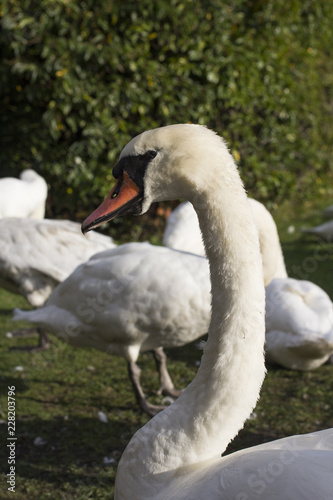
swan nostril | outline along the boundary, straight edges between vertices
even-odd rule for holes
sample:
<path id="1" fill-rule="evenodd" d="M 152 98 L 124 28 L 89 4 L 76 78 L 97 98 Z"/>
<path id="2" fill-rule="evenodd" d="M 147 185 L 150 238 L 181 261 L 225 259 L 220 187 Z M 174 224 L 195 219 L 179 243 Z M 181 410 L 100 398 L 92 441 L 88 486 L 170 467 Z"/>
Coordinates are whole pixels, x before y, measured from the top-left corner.
<path id="1" fill-rule="evenodd" d="M 119 176 L 118 179 L 118 180 L 114 186 L 113 189 L 110 194 L 110 199 L 115 199 L 118 195 L 120 191 L 121 186 L 123 182 L 123 179 L 119 180 Z"/>

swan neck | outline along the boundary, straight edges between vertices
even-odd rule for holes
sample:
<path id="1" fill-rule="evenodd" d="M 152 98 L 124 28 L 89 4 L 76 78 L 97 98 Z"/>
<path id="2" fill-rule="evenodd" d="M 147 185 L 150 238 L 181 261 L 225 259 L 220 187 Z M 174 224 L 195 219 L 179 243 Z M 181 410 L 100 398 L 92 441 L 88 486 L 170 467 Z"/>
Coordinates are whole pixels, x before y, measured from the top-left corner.
<path id="1" fill-rule="evenodd" d="M 136 433 L 124 453 L 118 469 L 117 482 L 122 482 L 122 489 L 130 476 L 134 475 L 129 469 L 135 465 L 135 475 L 142 478 L 149 475 L 146 491 L 140 483 L 143 498 L 154 498 L 152 491 L 161 481 L 169 480 L 179 471 L 193 470 L 205 461 L 220 457 L 228 444 L 240 430 L 256 404 L 265 373 L 264 358 L 264 290 L 258 236 L 247 198 L 235 166 L 231 165 L 227 183 L 224 175 L 219 176 L 221 169 L 216 165 L 214 182 L 205 183 L 206 189 L 195 189 L 196 196 L 190 199 L 197 213 L 210 265 L 212 298 L 212 315 L 206 344 L 197 375 L 178 400 L 155 417 Z M 119 493 L 118 499 L 127 498 Z"/>

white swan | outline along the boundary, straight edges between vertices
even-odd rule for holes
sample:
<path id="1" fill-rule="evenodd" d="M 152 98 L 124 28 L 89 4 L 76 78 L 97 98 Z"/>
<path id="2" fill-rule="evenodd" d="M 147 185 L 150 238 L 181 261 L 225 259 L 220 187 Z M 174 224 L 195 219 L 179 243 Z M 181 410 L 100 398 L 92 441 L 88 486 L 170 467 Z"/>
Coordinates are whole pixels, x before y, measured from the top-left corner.
<path id="1" fill-rule="evenodd" d="M 234 162 L 223 141 L 216 135 L 204 127 L 193 125 L 175 125 L 145 132 L 132 140 L 125 147 L 113 172 L 118 181 L 102 205 L 91 214 L 82 226 L 84 232 L 116 216 L 129 213 L 140 214 L 146 212 L 152 202 L 185 197 L 193 204 L 198 216 L 211 272 L 212 298 L 212 314 L 208 339 L 197 376 L 178 399 L 163 412 L 159 413 L 134 435 L 124 452 L 118 467 L 115 490 L 115 500 L 147 500 L 258 499 L 258 495 L 264 493 L 263 498 L 327 500 L 333 489 L 332 463 L 333 459 L 333 434 L 332 430 L 270 443 L 221 458 L 221 454 L 243 425 L 256 403 L 265 373 L 264 359 L 265 311 L 262 269 L 258 238 L 251 211 Z"/>
<path id="2" fill-rule="evenodd" d="M 78 267 L 68 278 L 55 289 L 45 306 L 35 311 L 15 310 L 14 320 L 25 320 L 39 327 L 41 334 L 45 330 L 77 347 L 93 347 L 112 354 L 124 356 L 128 363 L 129 374 L 139 406 L 151 416 L 161 409 L 148 403 L 140 384 L 140 370 L 136 363 L 140 352 L 153 350 L 159 371 L 161 387 L 159 391 L 173 396 L 177 395 L 166 367 L 166 357 L 161 348 L 180 346 L 193 341 L 208 332 L 210 317 L 210 286 L 208 260 L 200 256 L 144 243 L 130 243 L 95 255 L 87 262 Z M 323 307 L 318 311 L 319 300 L 313 300 L 311 314 L 303 301 L 298 300 L 294 318 L 291 311 L 285 321 L 283 315 L 289 303 L 295 304 L 295 300 L 291 303 L 288 289 L 279 289 L 281 296 L 276 294 L 276 284 L 266 290 L 269 303 L 275 306 L 267 308 L 269 340 L 266 347 L 269 358 L 286 367 L 299 369 L 301 363 L 310 369 L 326 361 L 323 353 L 319 356 L 322 345 L 322 334 L 304 330 L 309 323 L 309 314 L 317 318 L 317 324 L 322 326 L 328 322 L 327 316 L 333 317 L 331 311 L 326 311 L 326 316 L 322 319 Z M 307 331 L 312 344 L 317 338 L 318 344 L 304 359 L 303 348 Z M 311 288 L 312 294 L 326 294 L 314 284 Z M 273 283 L 296 282 L 291 280 L 273 280 Z M 290 361 L 290 348 L 293 353 L 293 366 Z M 326 355 L 330 347 L 326 346 Z M 302 287 L 301 280 L 297 286 Z"/>
<path id="3" fill-rule="evenodd" d="M 129 374 L 139 406 L 151 416 L 163 408 L 149 404 L 145 397 L 140 384 L 140 370 L 136 363 L 140 352 L 153 350 L 160 374 L 160 392 L 174 396 L 180 394 L 174 388 L 166 368 L 166 357 L 161 347 L 176 347 L 191 342 L 208 331 L 210 316 L 210 286 L 208 260 L 202 257 L 144 243 L 129 243 L 95 255 L 87 262 L 78 267 L 70 276 L 55 289 L 44 307 L 31 311 L 15 310 L 14 320 L 25 320 L 55 335 L 76 347 L 93 347 L 111 354 L 123 356 L 127 360 Z"/>
<path id="4" fill-rule="evenodd" d="M 266 354 L 269 361 L 289 369 L 302 370 L 312 370 L 322 365 L 329 359 L 333 352 L 333 305 L 325 291 L 311 282 L 292 279 L 288 279 L 276 225 L 273 218 L 267 209 L 259 202 L 253 199 L 249 199 L 255 222 L 258 229 L 260 249 L 262 253 L 264 281 L 266 288 Z M 163 238 L 163 244 L 168 247 L 195 253 L 199 255 L 205 255 L 205 251 L 197 215 L 191 203 L 183 202 L 173 211 L 168 218 Z"/>
<path id="5" fill-rule="evenodd" d="M 41 220 L 18 218 L 5 218 L 0 220 L 0 287 L 24 296 L 32 306 L 38 307 L 44 304 L 57 284 L 64 280 L 80 264 L 90 258 L 93 254 L 115 246 L 112 238 L 95 232 L 87 239 L 82 238 L 79 224 L 68 220 L 55 220 L 45 219 Z"/>
<path id="6" fill-rule="evenodd" d="M 164 246 L 175 249 L 193 253 L 198 255 L 205 256 L 206 255 L 199 224 L 198 218 L 192 204 L 186 201 L 177 206 L 171 213 L 167 219 L 162 242 Z"/>
<path id="7" fill-rule="evenodd" d="M 45 212 L 45 204 L 47 196 L 47 185 L 44 179 L 32 169 L 28 169 L 21 172 L 20 179 L 10 177 L 0 178 L 0 218 L 9 217 L 30 217 L 36 219 L 43 219 Z"/>
<path id="8" fill-rule="evenodd" d="M 333 353 L 333 305 L 328 295 L 319 287 L 311 282 L 288 278 L 286 279 L 274 279 L 266 289 L 266 351 L 268 360 L 290 369 L 303 370 L 312 370 L 324 364 Z"/>
<path id="9" fill-rule="evenodd" d="M 262 203 L 249 198 L 249 202 L 253 213 L 254 218 L 259 234 L 259 240 L 263 263 L 264 282 L 266 287 L 274 278 L 286 278 L 287 274 L 280 242 L 276 225 L 272 216 Z M 205 255 L 205 251 L 197 215 L 191 203 L 187 202 L 183 202 L 169 215 L 163 237 L 163 245 L 180 250 L 194 253 L 200 255 Z"/>
<path id="10" fill-rule="evenodd" d="M 312 234 L 319 237 L 323 239 L 328 243 L 332 243 L 333 241 L 333 220 L 332 220 L 325 223 L 319 225 L 312 228 L 302 228 L 301 231 L 305 233 Z"/>

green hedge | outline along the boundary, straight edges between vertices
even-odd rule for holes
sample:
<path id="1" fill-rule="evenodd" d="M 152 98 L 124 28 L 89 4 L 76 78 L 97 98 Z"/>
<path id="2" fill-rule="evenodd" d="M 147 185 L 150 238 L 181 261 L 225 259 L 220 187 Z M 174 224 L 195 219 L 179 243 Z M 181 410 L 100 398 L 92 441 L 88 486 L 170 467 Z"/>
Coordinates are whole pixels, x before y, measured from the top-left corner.
<path id="1" fill-rule="evenodd" d="M 66 0 L 7 0 L 1 8 L 2 28 L 0 37 L 3 59 L 0 71 L 2 108 L 1 119 L 2 145 L 0 155 L 2 175 L 17 175 L 23 167 L 35 168 L 47 179 L 50 189 L 49 216 L 69 215 L 75 219 L 88 212 L 110 188 L 112 181 L 111 170 L 121 149 L 130 138 L 145 129 L 177 122 L 193 122 L 205 124 L 220 133 L 226 138 L 239 165 L 247 188 L 253 196 L 271 204 L 301 194 L 306 195 L 332 165 L 333 51 L 333 3 L 326 0 L 232 0 L 197 0 L 84 1 Z"/>

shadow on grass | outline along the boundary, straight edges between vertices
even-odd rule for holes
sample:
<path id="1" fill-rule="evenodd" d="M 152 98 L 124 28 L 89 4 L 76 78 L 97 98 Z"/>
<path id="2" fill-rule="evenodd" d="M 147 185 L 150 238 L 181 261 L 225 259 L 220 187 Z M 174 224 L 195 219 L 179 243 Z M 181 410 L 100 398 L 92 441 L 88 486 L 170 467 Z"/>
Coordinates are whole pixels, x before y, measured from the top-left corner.
<path id="1" fill-rule="evenodd" d="M 111 417 L 107 424 L 101 422 L 96 418 L 86 418 L 62 417 L 58 416 L 48 420 L 43 420 L 37 417 L 26 420 L 18 420 L 17 425 L 16 458 L 16 470 L 21 479 L 35 480 L 41 485 L 46 482 L 49 486 L 58 488 L 67 482 L 73 487 L 79 483 L 88 486 L 100 486 L 101 480 L 106 487 L 112 487 L 114 480 L 105 473 L 101 479 L 100 474 L 103 470 L 109 472 L 116 467 L 122 452 L 131 436 L 137 430 L 128 419 L 119 420 Z M 1 463 L 7 463 L 7 451 L 5 447 L 0 448 Z M 113 462 L 108 465 L 104 464 L 104 456 Z M 41 445 L 36 444 L 37 437 Z M 117 409 L 113 410 L 117 413 Z"/>
<path id="2" fill-rule="evenodd" d="M 203 336 L 199 337 L 194 341 L 185 345 L 186 346 L 171 348 L 166 348 L 165 351 L 167 355 L 169 360 L 176 361 L 185 361 L 190 366 L 196 366 L 196 362 L 199 361 L 202 355 L 203 351 L 198 347 L 201 341 L 207 341 L 207 335 Z"/>
<path id="3" fill-rule="evenodd" d="M 49 420 L 34 418 L 18 423 L 16 454 L 17 471 L 22 481 L 26 480 L 38 482 L 42 490 L 43 485 L 48 488 L 64 489 L 75 488 L 79 484 L 88 487 L 102 487 L 108 489 L 114 486 L 114 477 L 120 456 L 128 441 L 138 428 L 131 423 L 131 419 L 115 419 L 111 417 L 110 422 L 106 425 L 94 418 L 72 418 L 56 417 Z M 274 432 L 264 431 L 256 431 L 245 428 L 228 447 L 226 454 L 279 437 Z M 35 445 L 34 441 L 38 436 L 45 443 L 39 446 Z M 104 464 L 104 456 L 114 461 L 111 465 Z M 113 430 L 112 435 L 117 437 L 111 437 L 110 426 Z M 0 458 L 5 461 L 5 456 Z"/>
<path id="4" fill-rule="evenodd" d="M 12 315 L 13 309 L 14 308 L 9 308 L 7 309 L 0 309 L 0 316 L 5 316 Z"/>
<path id="5" fill-rule="evenodd" d="M 8 386 L 15 386 L 15 390 L 17 396 L 18 393 L 23 393 L 28 390 L 29 386 L 27 382 L 18 375 L 17 376 L 13 375 L 11 375 L 10 379 L 5 377 L 0 377 L 0 390 L 1 394 L 7 394 L 8 388 Z"/>

